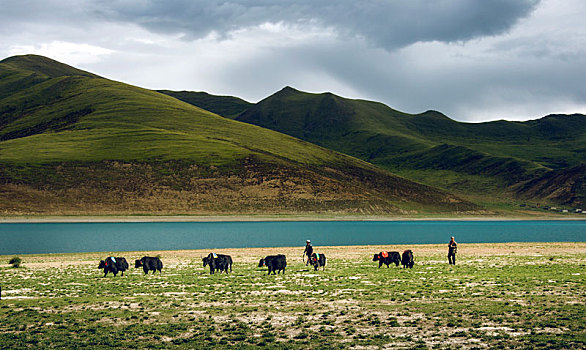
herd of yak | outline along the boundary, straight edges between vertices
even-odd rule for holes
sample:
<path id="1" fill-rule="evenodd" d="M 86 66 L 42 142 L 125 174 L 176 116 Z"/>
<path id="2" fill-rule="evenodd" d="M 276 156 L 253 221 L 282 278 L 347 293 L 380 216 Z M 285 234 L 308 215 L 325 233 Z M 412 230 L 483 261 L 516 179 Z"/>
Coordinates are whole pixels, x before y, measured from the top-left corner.
<path id="1" fill-rule="evenodd" d="M 402 255 L 398 252 L 382 252 L 374 254 L 373 261 L 379 261 L 379 268 L 384 264 L 388 267 L 393 263 L 398 267 L 400 263 L 405 268 L 412 268 L 414 264 L 413 253 L 411 250 L 405 250 Z M 209 266 L 211 275 L 217 271 L 228 273 L 228 269 L 232 272 L 232 258 L 228 255 L 211 253 L 202 259 L 204 267 Z M 128 263 L 124 257 L 110 257 L 100 261 L 98 268 L 104 270 L 104 277 L 111 272 L 115 277 L 119 271 L 122 276 L 129 267 Z M 269 275 L 283 272 L 284 275 L 287 264 L 285 255 L 280 254 L 278 255 L 271 255 L 260 259 L 258 267 L 267 267 Z M 153 270 L 153 274 L 157 271 L 161 272 L 163 265 L 159 257 L 144 257 L 139 260 L 135 260 L 135 268 L 142 267 L 145 274 Z M 309 262 L 313 267 L 316 272 L 321 266 L 325 271 L 326 259 L 325 254 L 312 253 L 309 258 Z"/>

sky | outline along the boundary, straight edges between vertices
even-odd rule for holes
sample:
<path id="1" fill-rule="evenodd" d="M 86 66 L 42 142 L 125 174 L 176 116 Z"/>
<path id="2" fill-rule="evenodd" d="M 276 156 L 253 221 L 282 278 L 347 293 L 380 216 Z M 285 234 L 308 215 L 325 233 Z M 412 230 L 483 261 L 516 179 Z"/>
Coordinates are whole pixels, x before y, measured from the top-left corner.
<path id="1" fill-rule="evenodd" d="M 580 0 L 179 0 L 0 0 L 0 59 L 23 54 L 40 54 L 107 78 L 150 89 L 204 91 L 212 94 L 236 96 L 255 103 L 287 86 L 309 92 L 330 92 L 344 97 L 380 101 L 395 109 L 409 113 L 437 110 L 456 120 L 470 122 L 537 119 L 552 113 L 586 113 L 586 2 Z"/>

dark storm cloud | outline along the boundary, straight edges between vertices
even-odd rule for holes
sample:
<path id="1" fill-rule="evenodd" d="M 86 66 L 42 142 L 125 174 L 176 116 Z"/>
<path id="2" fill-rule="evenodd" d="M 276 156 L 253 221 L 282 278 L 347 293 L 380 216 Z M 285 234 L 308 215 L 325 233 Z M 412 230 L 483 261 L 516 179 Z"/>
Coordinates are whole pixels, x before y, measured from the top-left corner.
<path id="1" fill-rule="evenodd" d="M 267 0 L 233 1 L 188 0 L 176 1 L 145 0 L 141 1 L 113 1 L 105 3 L 106 9 L 103 15 L 116 20 L 135 23 L 149 30 L 164 33 L 183 33 L 188 38 L 199 38 L 213 32 L 223 36 L 238 29 L 257 26 L 266 23 L 283 23 L 287 25 L 308 25 L 334 29 L 339 35 L 364 38 L 368 43 L 388 49 L 406 46 L 419 41 L 440 41 L 444 42 L 463 41 L 478 37 L 498 34 L 508 30 L 517 20 L 530 14 L 537 4 L 539 0 L 440 0 L 436 1 L 420 0 L 359 1 L 353 0 Z"/>

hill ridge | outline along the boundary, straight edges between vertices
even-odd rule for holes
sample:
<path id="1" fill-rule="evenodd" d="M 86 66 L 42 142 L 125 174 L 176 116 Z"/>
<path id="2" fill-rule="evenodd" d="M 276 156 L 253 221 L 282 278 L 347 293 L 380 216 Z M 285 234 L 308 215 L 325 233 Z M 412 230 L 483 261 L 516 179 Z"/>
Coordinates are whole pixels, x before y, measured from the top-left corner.
<path id="1" fill-rule="evenodd" d="M 44 56 L 28 54 L 26 55 L 13 56 L 0 61 L 1 64 L 27 70 L 39 74 L 45 75 L 51 78 L 54 78 L 62 76 L 76 76 L 99 77 L 95 74 L 78 69 Z"/>

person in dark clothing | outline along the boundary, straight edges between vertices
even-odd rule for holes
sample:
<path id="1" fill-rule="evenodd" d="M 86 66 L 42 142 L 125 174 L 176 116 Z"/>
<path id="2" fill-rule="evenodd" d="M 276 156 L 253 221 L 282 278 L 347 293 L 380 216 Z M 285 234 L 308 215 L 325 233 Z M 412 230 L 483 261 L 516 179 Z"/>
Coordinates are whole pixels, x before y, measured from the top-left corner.
<path id="1" fill-rule="evenodd" d="M 303 254 L 303 258 L 305 259 L 305 255 L 307 255 L 306 267 L 309 264 L 310 260 L 310 258 L 313 252 L 313 248 L 310 240 L 306 240 L 306 244 L 305 249 Z"/>
<path id="2" fill-rule="evenodd" d="M 453 235 L 448 245 L 448 258 L 449 264 L 453 264 L 454 265 L 456 264 L 456 260 L 457 244 L 455 241 Z"/>

